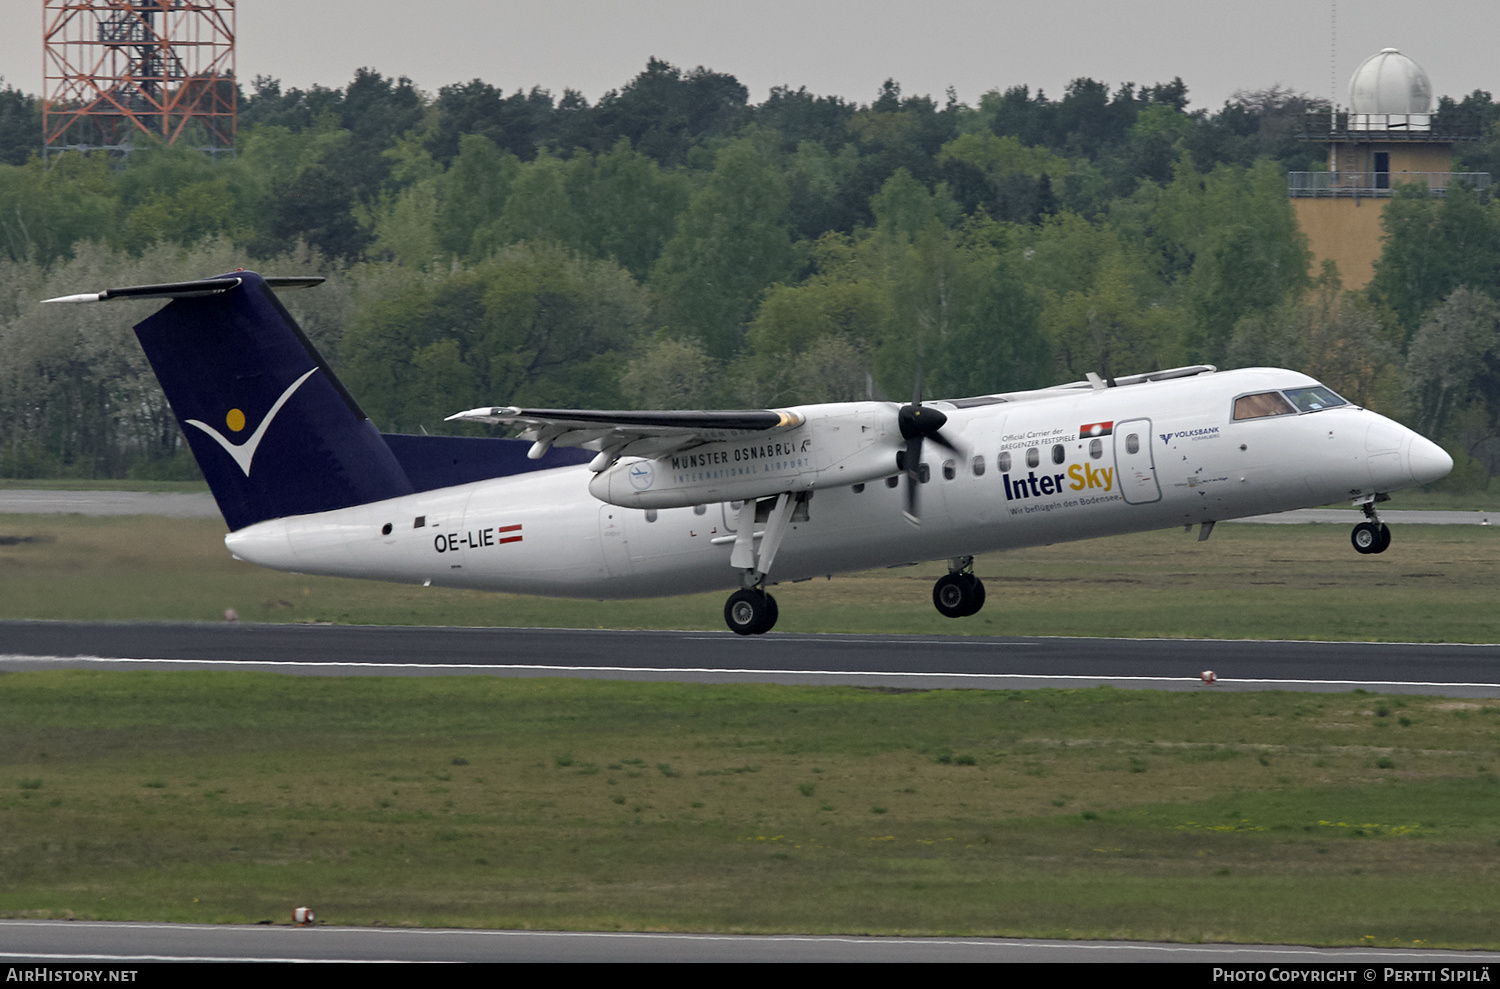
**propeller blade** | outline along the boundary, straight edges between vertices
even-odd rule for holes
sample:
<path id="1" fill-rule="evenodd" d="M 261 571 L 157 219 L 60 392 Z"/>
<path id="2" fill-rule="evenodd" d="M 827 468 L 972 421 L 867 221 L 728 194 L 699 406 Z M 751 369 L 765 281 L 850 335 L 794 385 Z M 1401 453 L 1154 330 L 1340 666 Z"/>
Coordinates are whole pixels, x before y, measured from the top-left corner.
<path id="1" fill-rule="evenodd" d="M 940 445 L 946 448 L 953 453 L 962 457 L 962 452 L 960 448 L 941 434 L 937 432 L 933 432 L 929 438 Z"/>
<path id="2" fill-rule="evenodd" d="M 920 369 L 916 376 L 911 404 L 898 408 L 898 430 L 907 443 L 900 465 L 907 476 L 904 516 L 914 524 L 920 524 L 919 489 L 921 482 L 921 453 L 923 439 L 930 437 L 943 446 L 957 452 L 952 443 L 940 435 L 939 431 L 946 424 L 948 416 L 936 409 L 923 407 L 921 401 L 922 389 Z"/>
<path id="3" fill-rule="evenodd" d="M 920 478 L 922 435 L 917 435 L 909 438 L 903 462 L 907 476 L 904 516 L 914 524 L 920 524 L 919 501 L 918 489 L 921 482 Z"/>

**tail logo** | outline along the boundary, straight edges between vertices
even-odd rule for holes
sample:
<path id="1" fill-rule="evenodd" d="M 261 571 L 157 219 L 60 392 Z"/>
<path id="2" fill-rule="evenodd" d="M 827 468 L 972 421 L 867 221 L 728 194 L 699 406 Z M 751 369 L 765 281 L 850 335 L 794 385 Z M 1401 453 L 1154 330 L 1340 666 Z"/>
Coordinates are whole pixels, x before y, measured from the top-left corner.
<path id="1" fill-rule="evenodd" d="M 252 435 L 241 444 L 233 443 L 214 428 L 196 419 L 186 420 L 187 424 L 196 427 L 213 439 L 232 457 L 247 478 L 250 474 L 252 460 L 260 443 L 271 423 L 284 405 L 294 393 L 318 368 L 314 367 L 293 382 L 278 398 Z M 238 409 L 231 409 L 226 417 L 226 424 L 232 432 L 239 432 L 244 429 L 246 422 L 244 413 Z"/>

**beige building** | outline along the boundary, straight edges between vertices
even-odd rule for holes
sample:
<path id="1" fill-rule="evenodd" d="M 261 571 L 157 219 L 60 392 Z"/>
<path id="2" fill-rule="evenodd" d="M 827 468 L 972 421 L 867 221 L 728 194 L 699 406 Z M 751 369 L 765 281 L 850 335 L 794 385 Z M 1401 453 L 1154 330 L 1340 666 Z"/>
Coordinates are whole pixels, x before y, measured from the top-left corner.
<path id="1" fill-rule="evenodd" d="M 1336 262 L 1345 288 L 1357 289 L 1369 284 L 1381 249 L 1381 214 L 1395 186 L 1412 183 L 1433 196 L 1442 196 L 1450 185 L 1461 181 L 1477 188 L 1488 188 L 1489 173 L 1453 173 L 1452 166 L 1453 145 L 1458 141 L 1477 139 L 1477 134 L 1434 128 L 1431 82 L 1418 64 L 1392 47 L 1366 59 L 1356 70 L 1349 85 L 1349 111 L 1330 115 L 1326 131 L 1306 134 L 1305 139 L 1328 145 L 1327 171 L 1288 173 L 1288 186 L 1293 208 L 1313 252 L 1313 275 L 1320 273 L 1324 259 Z"/>

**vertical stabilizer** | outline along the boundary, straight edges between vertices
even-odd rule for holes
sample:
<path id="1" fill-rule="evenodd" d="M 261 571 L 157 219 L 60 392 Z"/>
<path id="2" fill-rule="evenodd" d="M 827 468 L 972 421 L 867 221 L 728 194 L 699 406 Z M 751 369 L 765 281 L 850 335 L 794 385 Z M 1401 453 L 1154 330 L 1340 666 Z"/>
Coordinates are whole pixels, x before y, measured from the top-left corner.
<path id="1" fill-rule="evenodd" d="M 216 279 L 170 286 L 172 293 L 125 289 L 136 296 L 167 295 L 174 301 L 134 329 L 231 531 L 268 519 L 327 511 L 412 493 L 412 484 L 379 433 L 335 376 L 262 277 L 252 272 L 238 272 Z M 195 285 L 216 286 L 212 292 L 182 291 Z"/>

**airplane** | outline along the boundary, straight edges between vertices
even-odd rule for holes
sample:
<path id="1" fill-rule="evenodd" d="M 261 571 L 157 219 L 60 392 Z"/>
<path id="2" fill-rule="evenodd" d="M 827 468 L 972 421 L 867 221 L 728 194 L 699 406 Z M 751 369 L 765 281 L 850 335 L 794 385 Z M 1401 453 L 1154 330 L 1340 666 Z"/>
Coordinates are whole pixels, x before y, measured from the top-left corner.
<path id="1" fill-rule="evenodd" d="M 923 403 L 919 384 L 911 402 L 864 401 L 738 411 L 584 411 L 489 406 L 456 413 L 450 420 L 522 427 L 520 439 L 380 434 L 277 298 L 276 291 L 319 285 L 319 277 L 274 278 L 242 270 L 202 280 L 112 289 L 46 301 L 171 300 L 134 328 L 229 527 L 224 543 L 235 558 L 286 571 L 576 598 L 623 599 L 728 589 L 724 622 L 738 635 L 764 634 L 776 624 L 779 610 L 768 584 L 929 560 L 948 561 L 931 594 L 937 611 L 951 619 L 976 614 L 985 604 L 985 588 L 972 563 L 979 553 L 1184 525 L 1206 540 L 1219 521 L 1348 501 L 1364 510 L 1350 537 L 1358 553 L 1383 553 L 1392 537 L 1375 509 L 1393 490 L 1438 481 L 1453 464 L 1441 447 L 1388 418 L 1354 405 L 1306 374 L 1271 367 L 1224 371 L 1200 365 L 1023 391 Z"/>

